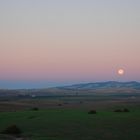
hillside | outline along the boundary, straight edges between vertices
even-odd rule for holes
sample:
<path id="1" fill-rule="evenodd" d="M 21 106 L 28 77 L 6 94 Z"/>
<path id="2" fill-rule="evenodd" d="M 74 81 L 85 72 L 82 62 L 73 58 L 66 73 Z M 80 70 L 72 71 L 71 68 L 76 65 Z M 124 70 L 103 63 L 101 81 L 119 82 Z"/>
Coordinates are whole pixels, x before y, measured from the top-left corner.
<path id="1" fill-rule="evenodd" d="M 49 96 L 58 95 L 56 96 L 62 95 L 60 96 L 67 95 L 85 95 L 98 94 L 98 93 L 102 94 L 106 93 L 107 94 L 111 94 L 115 93 L 116 94 L 120 93 L 124 94 L 140 94 L 140 83 L 138 82 L 133 81 L 131 82 L 124 82 L 108 81 L 110 82 L 106 82 L 88 83 L 78 84 L 74 85 L 59 87 L 50 88 L 38 89 L 20 89 L 16 90 L 4 89 L 0 89 L 0 96 L 3 97 L 7 96 L 21 97 L 27 97 L 44 96 Z"/>

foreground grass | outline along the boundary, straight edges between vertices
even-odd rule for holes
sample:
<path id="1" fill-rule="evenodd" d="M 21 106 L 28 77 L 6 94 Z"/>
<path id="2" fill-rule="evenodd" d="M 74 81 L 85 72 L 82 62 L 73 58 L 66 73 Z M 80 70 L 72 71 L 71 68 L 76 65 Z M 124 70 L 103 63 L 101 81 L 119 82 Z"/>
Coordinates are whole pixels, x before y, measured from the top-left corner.
<path id="1" fill-rule="evenodd" d="M 96 114 L 88 114 L 88 111 L 76 110 L 59 109 L 55 110 L 56 109 L 48 110 L 33 111 L 15 112 L 5 113 L 0 113 L 0 131 L 4 130 L 4 129 L 10 125 L 15 124 L 23 131 L 23 135 L 28 136 L 30 140 L 109 140 L 107 139 L 114 140 L 140 140 L 140 110 L 138 109 L 134 109 L 127 113 L 116 113 L 112 111 L 101 111 Z"/>

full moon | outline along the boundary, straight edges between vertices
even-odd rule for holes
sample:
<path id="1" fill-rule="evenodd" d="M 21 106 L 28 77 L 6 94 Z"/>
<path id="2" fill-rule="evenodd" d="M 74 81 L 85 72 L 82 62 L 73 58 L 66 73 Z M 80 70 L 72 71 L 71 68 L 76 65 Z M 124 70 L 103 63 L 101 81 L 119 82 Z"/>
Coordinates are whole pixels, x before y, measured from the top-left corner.
<path id="1" fill-rule="evenodd" d="M 124 74 L 124 70 L 123 69 L 119 69 L 118 72 L 119 75 L 123 75 Z"/>

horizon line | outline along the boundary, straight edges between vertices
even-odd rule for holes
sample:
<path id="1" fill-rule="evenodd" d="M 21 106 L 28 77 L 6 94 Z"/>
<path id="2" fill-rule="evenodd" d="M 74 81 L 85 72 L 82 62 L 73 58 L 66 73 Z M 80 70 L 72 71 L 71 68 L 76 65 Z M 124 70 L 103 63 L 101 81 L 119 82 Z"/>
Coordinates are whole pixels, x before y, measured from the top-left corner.
<path id="1" fill-rule="evenodd" d="M 129 81 L 115 81 L 107 80 L 109 81 L 104 81 L 90 82 L 78 82 L 80 83 L 76 82 L 78 83 L 68 84 L 60 84 L 57 86 L 58 85 L 54 86 L 52 86 L 44 87 L 46 86 L 42 87 L 37 87 L 39 88 L 34 87 L 28 88 L 30 87 L 26 88 L 27 87 L 23 88 L 13 88 L 15 87 L 11 88 L 1 88 L 0 86 L 0 90 L 32 90 L 43 89 L 56 88 L 70 86 L 78 85 L 83 84 L 87 84 L 102 83 L 112 82 L 123 83 L 128 83 L 135 82 L 140 84 L 140 81 L 131 80 Z"/>

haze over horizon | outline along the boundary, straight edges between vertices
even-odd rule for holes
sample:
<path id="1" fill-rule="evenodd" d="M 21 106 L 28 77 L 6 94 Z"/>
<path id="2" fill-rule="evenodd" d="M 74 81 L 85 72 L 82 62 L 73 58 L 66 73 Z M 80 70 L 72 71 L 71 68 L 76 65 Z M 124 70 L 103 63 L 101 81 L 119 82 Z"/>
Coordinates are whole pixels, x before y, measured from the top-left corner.
<path id="1" fill-rule="evenodd" d="M 1 18 L 0 27 L 0 88 L 31 88 L 38 87 L 38 88 L 72 84 L 86 82 L 111 81 L 140 81 L 140 66 L 139 62 L 140 58 L 140 7 L 140 0 L 66 0 L 26 0 L 22 1 L 16 0 L 0 0 L 0 20 Z M 119 75 L 117 71 L 122 68 L 125 72 L 123 75 Z"/>

